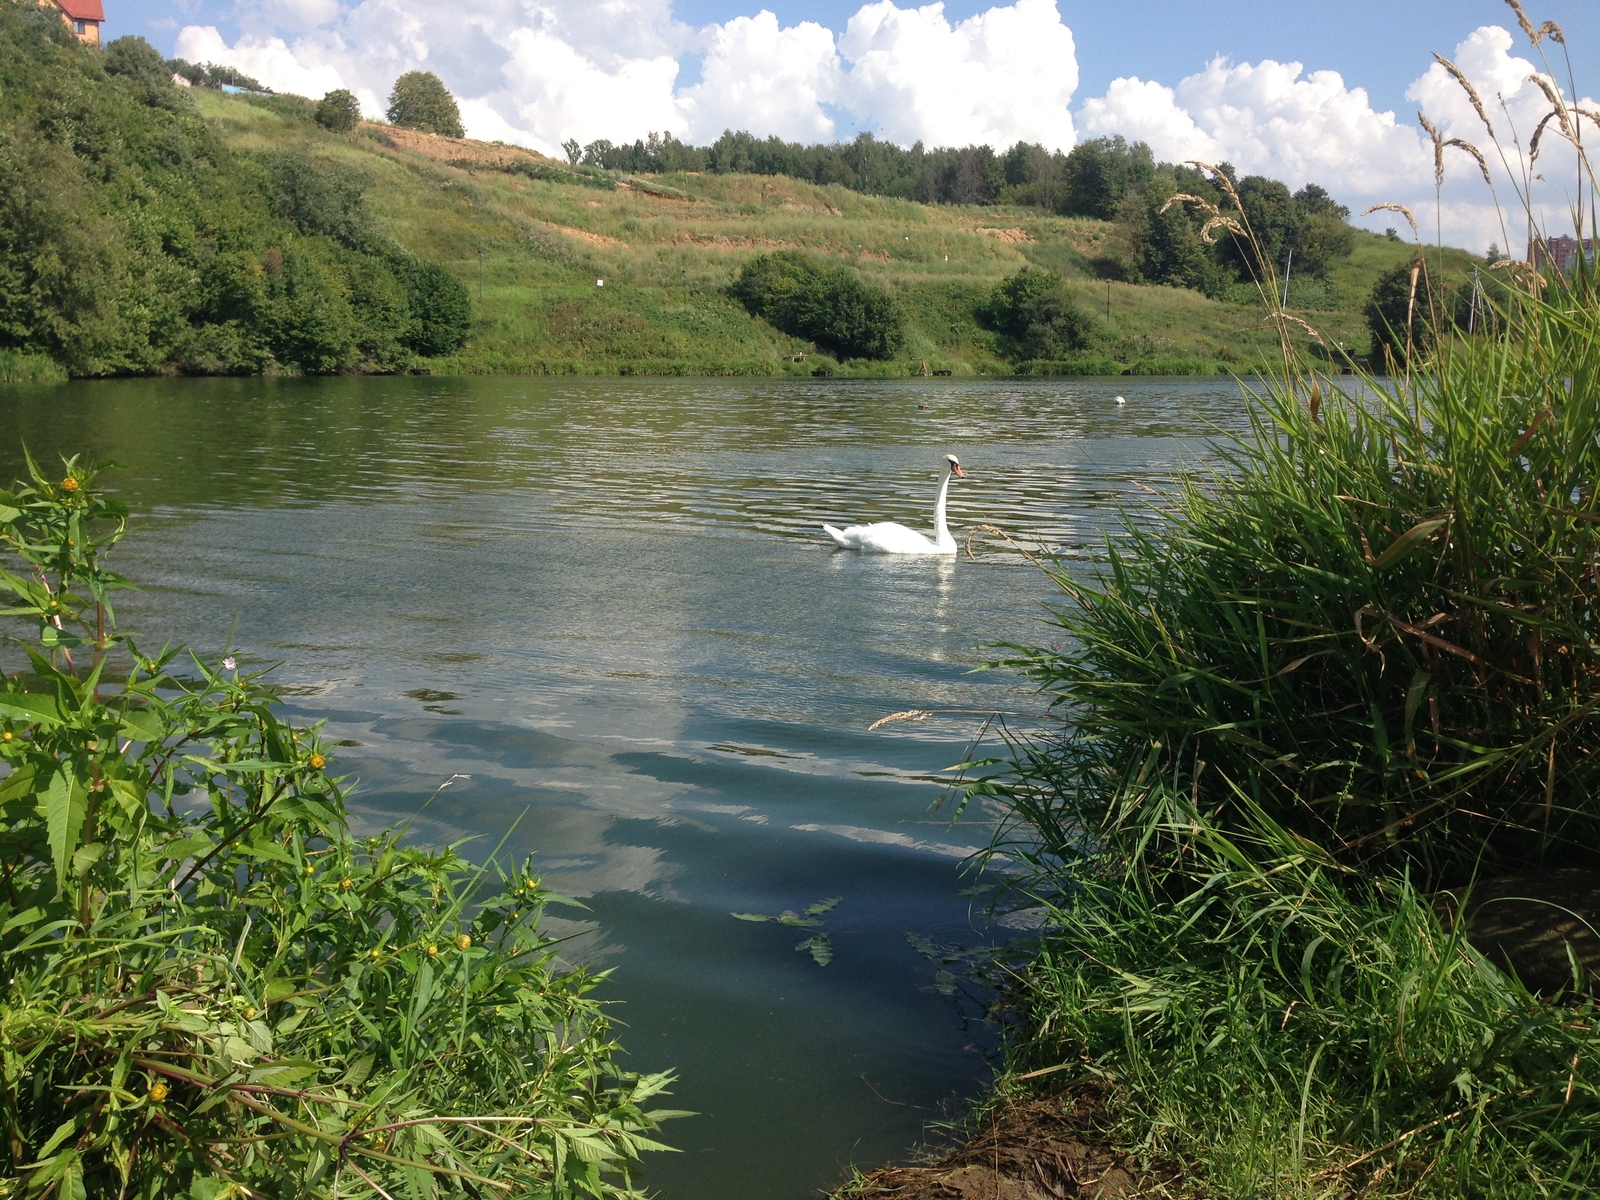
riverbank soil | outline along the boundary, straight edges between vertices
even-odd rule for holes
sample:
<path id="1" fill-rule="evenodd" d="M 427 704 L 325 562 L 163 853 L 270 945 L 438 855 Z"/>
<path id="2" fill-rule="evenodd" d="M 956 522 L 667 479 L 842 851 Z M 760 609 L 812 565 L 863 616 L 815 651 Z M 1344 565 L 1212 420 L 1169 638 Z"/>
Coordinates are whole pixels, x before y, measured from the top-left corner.
<path id="1" fill-rule="evenodd" d="M 1080 1197 L 1107 1200 L 1153 1195 L 1170 1196 L 1171 1177 L 1145 1170 L 1110 1148 L 1103 1128 L 1106 1097 L 1102 1089 L 1086 1088 L 1052 1097 L 1006 1103 L 989 1118 L 980 1134 L 961 1147 L 926 1165 L 884 1167 L 870 1173 L 835 1195 L 835 1200 L 890 1198 L 897 1200 L 1069 1200 Z"/>

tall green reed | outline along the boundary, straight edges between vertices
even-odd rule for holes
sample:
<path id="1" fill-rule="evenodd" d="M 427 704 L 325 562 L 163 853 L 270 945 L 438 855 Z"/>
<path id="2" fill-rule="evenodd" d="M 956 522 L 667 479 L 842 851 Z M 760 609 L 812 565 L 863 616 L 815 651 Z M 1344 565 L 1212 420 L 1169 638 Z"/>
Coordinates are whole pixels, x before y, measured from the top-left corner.
<path id="1" fill-rule="evenodd" d="M 1595 272 L 1583 263 L 1569 276 L 1506 263 L 1463 327 L 1418 250 L 1410 306 L 1429 330 L 1387 374 L 1337 374 L 1290 342 L 1305 321 L 1283 308 L 1272 263 L 1261 262 L 1258 281 L 1268 318 L 1283 335 L 1281 369 L 1247 391 L 1248 432 L 1220 444 L 1217 469 L 1183 478 L 1155 511 L 1124 520 L 1095 570 L 1049 565 L 1063 595 L 1056 647 L 1012 646 L 1009 661 L 1047 696 L 1054 721 L 1008 741 L 964 786 L 1000 818 L 988 854 L 1010 860 L 1009 891 L 1044 914 L 1043 934 L 1012 989 L 1023 1016 L 1012 1049 L 1012 1086 L 1110 1079 L 1118 1135 L 1127 1148 L 1188 1165 L 1189 1188 L 1209 1195 L 1578 1196 L 1595 1191 L 1600 1111 L 1593 1066 L 1600 1036 L 1579 965 L 1563 997 L 1537 997 L 1466 943 L 1436 893 L 1490 874 L 1558 863 L 1595 866 L 1600 820 L 1594 752 L 1600 696 L 1600 507 L 1600 299 Z M 1254 242 L 1241 206 L 1207 209 L 1207 234 Z M 1576 129 L 1570 103 L 1549 87 L 1552 127 Z"/>

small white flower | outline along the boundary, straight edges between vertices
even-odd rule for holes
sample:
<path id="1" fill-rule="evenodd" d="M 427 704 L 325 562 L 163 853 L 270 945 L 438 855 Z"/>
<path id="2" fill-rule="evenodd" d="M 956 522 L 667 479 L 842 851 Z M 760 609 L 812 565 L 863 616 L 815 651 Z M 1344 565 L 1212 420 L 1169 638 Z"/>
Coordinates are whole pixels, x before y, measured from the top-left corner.
<path id="1" fill-rule="evenodd" d="M 222 666 L 227 670 L 231 671 L 236 669 L 237 665 L 236 659 L 232 655 L 225 657 L 222 661 Z"/>

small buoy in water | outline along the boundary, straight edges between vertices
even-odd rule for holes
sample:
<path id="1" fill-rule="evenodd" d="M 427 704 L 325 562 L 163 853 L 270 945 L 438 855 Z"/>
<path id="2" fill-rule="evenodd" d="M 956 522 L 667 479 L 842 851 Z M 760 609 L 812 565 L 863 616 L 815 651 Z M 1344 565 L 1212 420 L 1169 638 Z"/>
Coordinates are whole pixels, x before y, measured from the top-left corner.
<path id="1" fill-rule="evenodd" d="M 1125 397 L 1119 395 L 1115 397 L 1115 403 L 1118 405 L 1124 405 L 1126 401 Z"/>
<path id="2" fill-rule="evenodd" d="M 931 405 L 919 403 L 916 408 L 920 411 L 931 411 Z"/>

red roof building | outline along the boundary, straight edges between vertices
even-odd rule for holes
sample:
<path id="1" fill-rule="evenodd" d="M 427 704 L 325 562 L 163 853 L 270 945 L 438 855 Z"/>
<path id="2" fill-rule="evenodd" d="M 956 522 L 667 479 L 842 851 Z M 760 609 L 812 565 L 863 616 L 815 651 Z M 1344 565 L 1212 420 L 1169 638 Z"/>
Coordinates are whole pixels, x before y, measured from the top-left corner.
<path id="1" fill-rule="evenodd" d="M 101 0 L 40 0 L 41 7 L 55 6 L 78 39 L 89 45 L 98 46 L 101 40 L 100 28 L 106 17 Z"/>

